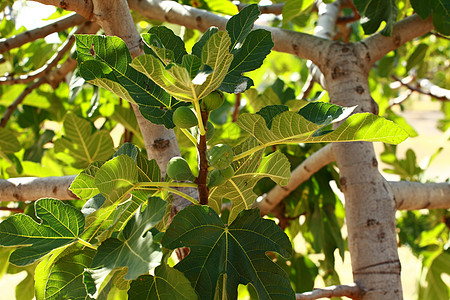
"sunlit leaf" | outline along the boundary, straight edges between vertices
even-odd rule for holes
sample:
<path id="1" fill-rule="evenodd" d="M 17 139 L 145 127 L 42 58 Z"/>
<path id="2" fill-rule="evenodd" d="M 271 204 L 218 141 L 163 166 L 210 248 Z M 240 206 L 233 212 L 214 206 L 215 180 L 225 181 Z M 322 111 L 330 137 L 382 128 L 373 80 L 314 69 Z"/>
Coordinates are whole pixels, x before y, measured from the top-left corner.
<path id="1" fill-rule="evenodd" d="M 0 245 L 5 246 L 25 246 L 14 251 L 10 257 L 10 262 L 14 264 L 23 266 L 32 263 L 52 250 L 71 243 L 77 240 L 79 234 L 84 230 L 84 216 L 79 210 L 72 206 L 65 204 L 59 200 L 47 198 L 35 201 L 35 208 L 36 216 L 42 221 L 39 223 L 35 222 L 30 216 L 22 214 L 17 214 L 8 218 L 0 224 Z"/>
<path id="2" fill-rule="evenodd" d="M 95 253 L 92 249 L 67 249 L 66 254 L 58 257 L 49 268 L 49 272 L 45 288 L 45 300 L 68 299 L 88 299 L 88 294 L 85 286 L 83 282 L 83 275 L 85 271 L 90 265 Z"/>
<path id="3" fill-rule="evenodd" d="M 19 151 L 21 147 L 19 142 L 13 133 L 13 132 L 8 129 L 4 128 L 0 128 L 0 152 L 7 153 L 11 153 Z"/>
<path id="4" fill-rule="evenodd" d="M 94 161 L 105 160 L 111 157 L 114 152 L 113 143 L 112 139 L 108 131 L 104 130 L 97 131 L 90 122 L 79 117 L 72 113 L 68 113 L 65 118 L 63 125 L 64 126 L 65 134 L 61 139 L 55 141 L 55 152 L 66 152 L 75 158 L 74 167 L 85 168 Z"/>
<path id="5" fill-rule="evenodd" d="M 182 247 L 190 247 L 190 253 L 174 267 L 179 270 L 189 279 L 201 299 L 210 299 L 214 297 L 219 276 L 224 275 L 223 284 L 228 299 L 237 299 L 237 285 L 251 283 L 257 291 L 260 299 L 294 299 L 295 296 L 286 273 L 266 256 L 267 251 L 277 252 L 286 258 L 290 256 L 292 252 L 291 244 L 287 236 L 273 221 L 261 218 L 258 210 L 249 210 L 241 212 L 237 218 L 229 225 L 223 224 L 216 212 L 211 207 L 195 205 L 185 208 L 174 217 L 162 240 L 163 246 L 170 249 Z"/>
<path id="6" fill-rule="evenodd" d="M 157 224 L 162 218 L 165 212 L 166 202 L 159 198 L 154 197 L 149 199 L 147 207 L 142 212 L 140 208 L 128 222 L 121 234 L 120 239 L 112 238 L 103 241 L 98 249 L 91 266 L 94 269 L 102 269 L 109 272 L 115 268 L 128 267 L 128 272 L 124 278 L 128 280 L 137 278 L 140 275 L 148 272 L 159 264 L 162 256 L 160 245 L 153 242 L 153 235 L 149 230 Z"/>
<path id="7" fill-rule="evenodd" d="M 148 77 L 155 82 L 170 94 L 178 99 L 189 102 L 198 101 L 219 87 L 231 63 L 233 57 L 229 52 L 230 39 L 226 32 L 217 32 L 208 39 L 202 49 L 201 60 L 203 65 L 206 65 L 212 68 L 212 72 L 198 73 L 195 78 L 191 80 L 190 72 L 182 66 L 177 64 L 170 64 L 166 66 L 162 63 L 160 59 L 152 55 L 142 55 L 136 58 L 132 61 L 131 66 Z"/>
<path id="8" fill-rule="evenodd" d="M 214 208 L 217 212 L 221 212 L 222 200 L 225 198 L 231 201 L 233 205 L 230 210 L 229 222 L 235 219 L 240 212 L 245 209 L 250 209 L 257 197 L 253 190 L 253 188 L 258 181 L 265 177 L 270 178 L 277 183 L 282 186 L 287 184 L 290 178 L 290 165 L 286 157 L 281 152 L 275 152 L 261 159 L 261 151 L 232 164 L 235 171 L 235 175 L 222 185 L 214 187 L 210 190 L 209 205 Z M 244 149 L 242 144 L 235 151 L 238 153 Z"/>
<path id="9" fill-rule="evenodd" d="M 119 37 L 108 36 L 76 35 L 77 51 L 77 58 L 81 76 L 90 83 L 100 86 L 133 103 L 138 104 L 141 111 L 145 117 L 155 124 L 163 124 L 169 128 L 173 128 L 172 116 L 173 108 L 179 103 L 157 85 L 142 74 L 129 66 L 131 62 L 131 56 L 125 43 Z"/>
<path id="10" fill-rule="evenodd" d="M 75 180 L 71 183 L 70 190 L 81 199 L 86 200 L 91 198 L 100 192 L 95 185 L 95 175 L 98 170 L 102 166 L 103 162 L 93 162 L 75 178 Z"/>
<path id="11" fill-rule="evenodd" d="M 238 120 L 238 125 L 243 129 L 255 137 L 261 145 L 267 146 L 286 143 L 304 143 L 342 141 L 369 141 L 373 142 L 377 141 L 394 144 L 398 144 L 407 138 L 408 134 L 400 127 L 394 123 L 383 118 L 369 113 L 362 113 L 351 115 L 337 128 L 328 132 L 322 131 L 317 134 L 317 130 L 322 129 L 323 125 L 316 124 L 307 120 L 298 113 L 287 111 L 276 116 L 273 120 L 271 129 L 267 128 L 266 123 L 263 117 L 257 114 L 242 114 Z M 338 120 L 332 116 L 330 118 L 331 123 Z M 346 115 L 339 114 L 339 118 Z M 322 118 L 327 116 L 320 116 Z"/>

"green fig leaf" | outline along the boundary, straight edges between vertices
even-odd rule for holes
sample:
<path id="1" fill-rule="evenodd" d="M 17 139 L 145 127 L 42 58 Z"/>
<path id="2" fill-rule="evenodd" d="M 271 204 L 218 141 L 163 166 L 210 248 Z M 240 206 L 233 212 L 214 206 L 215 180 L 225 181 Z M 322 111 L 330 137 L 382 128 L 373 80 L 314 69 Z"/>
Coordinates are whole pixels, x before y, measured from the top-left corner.
<path id="1" fill-rule="evenodd" d="M 66 152 L 75 159 L 73 166 L 77 168 L 86 168 L 87 166 L 95 161 L 99 161 L 108 159 L 114 154 L 114 147 L 112 139 L 107 130 L 102 130 L 96 131 L 92 124 L 88 121 L 79 117 L 72 113 L 68 113 L 63 123 L 65 134 L 62 138 L 55 141 L 55 152 Z"/>
<path id="2" fill-rule="evenodd" d="M 38 223 L 29 216 L 22 214 L 17 214 L 10 217 L 0 223 L 0 246 L 25 246 L 14 251 L 10 257 L 10 262 L 16 265 L 22 266 L 30 264 L 42 257 L 54 249 L 70 244 L 78 240 L 78 236 L 84 229 L 85 222 L 83 214 L 76 208 L 56 199 L 45 198 L 36 201 L 34 205 L 37 218 L 42 221 Z"/>
<path id="3" fill-rule="evenodd" d="M 136 280 L 132 281 L 128 294 L 129 299 L 150 300 L 156 299 L 161 300 L 192 300 L 199 299 L 189 280 L 179 271 L 164 264 L 162 264 L 155 268 L 155 276 L 147 275 L 139 276 Z"/>
<path id="4" fill-rule="evenodd" d="M 120 235 L 122 239 L 114 238 L 110 238 L 104 241 L 99 247 L 92 263 L 91 268 L 96 269 L 100 269 L 106 272 L 111 271 L 116 268 L 128 267 L 128 272 L 125 276 L 126 280 L 135 279 L 140 275 L 146 273 L 150 270 L 159 265 L 162 255 L 160 245 L 153 242 L 153 235 L 149 230 L 155 226 L 163 218 L 167 203 L 161 199 L 156 197 L 149 198 L 147 207 L 141 212 L 142 205 L 128 222 Z"/>
<path id="5" fill-rule="evenodd" d="M 237 299 L 237 285 L 251 283 L 255 288 L 260 299 L 295 299 L 295 295 L 292 289 L 287 274 L 267 257 L 267 251 L 277 252 L 287 259 L 292 253 L 291 244 L 286 234 L 273 221 L 261 218 L 258 209 L 242 211 L 230 225 L 225 225 L 215 211 L 207 206 L 194 205 L 186 208 L 179 212 L 173 219 L 162 240 L 162 244 L 165 248 L 174 249 L 181 247 L 190 247 L 190 253 L 174 267 L 184 273 L 202 299 L 213 299 L 220 276 L 224 291 L 230 299 Z"/>

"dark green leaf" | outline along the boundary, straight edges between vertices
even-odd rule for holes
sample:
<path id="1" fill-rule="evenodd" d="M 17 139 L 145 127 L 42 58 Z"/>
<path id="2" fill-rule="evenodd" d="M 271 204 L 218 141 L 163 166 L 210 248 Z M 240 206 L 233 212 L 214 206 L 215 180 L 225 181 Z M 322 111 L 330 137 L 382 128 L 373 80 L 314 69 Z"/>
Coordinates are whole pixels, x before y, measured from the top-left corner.
<path id="1" fill-rule="evenodd" d="M 228 299 L 237 299 L 237 285 L 251 283 L 256 289 L 260 299 L 295 299 L 295 295 L 291 287 L 287 274 L 267 257 L 266 252 L 271 251 L 279 253 L 286 258 L 290 256 L 292 252 L 291 244 L 287 236 L 273 221 L 261 218 L 258 209 L 242 211 L 230 226 L 223 224 L 216 212 L 208 206 L 200 206 L 196 205 L 185 208 L 175 216 L 164 236 L 162 242 L 163 246 L 169 249 L 173 249 L 181 247 L 190 247 L 190 254 L 174 267 L 182 272 L 190 280 L 201 299 L 210 299 L 214 297 L 219 276 L 224 275 L 223 283 Z"/>
<path id="2" fill-rule="evenodd" d="M 84 216 L 79 210 L 72 206 L 65 204 L 61 201 L 56 199 L 45 198 L 35 202 L 35 209 L 36 215 L 42 222 L 37 224 L 30 216 L 22 214 L 17 214 L 8 218 L 0 224 L 0 245 L 5 246 L 25 246 L 14 251 L 9 259 L 11 263 L 22 266 L 32 263 L 52 250 L 71 243 L 77 240 L 79 235 L 84 229 Z"/>
<path id="3" fill-rule="evenodd" d="M 406 70 L 407 72 L 417 65 L 423 62 L 429 46 L 426 44 L 420 43 L 416 48 L 413 53 L 409 56 L 407 61 Z"/>
<path id="4" fill-rule="evenodd" d="M 272 124 L 273 118 L 277 115 L 285 111 L 288 111 L 289 109 L 287 106 L 283 105 L 271 105 L 263 108 L 258 112 L 256 113 L 263 117 L 266 123 L 266 126 L 270 129 Z"/>
<path id="5" fill-rule="evenodd" d="M 433 6 L 432 4 L 434 0 L 410 0 L 410 2 L 416 13 L 423 19 L 427 18 L 431 13 L 432 11 Z"/>
<path id="6" fill-rule="evenodd" d="M 142 275 L 132 282 L 128 294 L 129 299 L 140 300 L 151 300 L 155 299 L 168 300 L 194 300 L 198 298 L 196 293 L 188 279 L 179 271 L 164 264 L 159 265 L 161 266 L 156 267 L 154 276 L 148 275 Z"/>
<path id="7" fill-rule="evenodd" d="M 201 58 L 202 51 L 203 47 L 207 42 L 211 36 L 218 32 L 218 28 L 216 27 L 210 27 L 201 37 L 194 45 L 192 49 L 192 54 L 198 56 L 196 57 Z"/>
<path id="8" fill-rule="evenodd" d="M 173 128 L 172 115 L 172 109 L 178 102 L 152 81 L 142 74 L 129 66 L 131 62 L 131 56 L 125 44 L 120 38 L 109 36 L 101 36 L 79 35 L 76 37 L 77 47 L 77 58 L 79 65 L 81 77 L 93 84 L 100 86 L 133 103 L 138 104 L 145 117 L 155 124 L 163 124 L 168 128 Z"/>
<path id="9" fill-rule="evenodd" d="M 224 80 L 225 84 L 220 89 L 228 92 L 231 88 L 226 86 L 233 84 L 234 88 L 231 92 L 236 93 L 240 93 L 251 87 L 249 80 L 244 80 L 246 77 L 241 76 L 242 73 L 254 70 L 258 68 L 262 65 L 263 61 L 270 52 L 274 45 L 269 31 L 262 29 L 258 29 L 253 31 L 252 31 L 246 36 L 245 41 L 238 43 L 243 43 L 240 47 L 233 52 L 234 57 L 227 75 Z M 248 83 L 244 86 L 244 82 Z"/>
<path id="10" fill-rule="evenodd" d="M 237 14 L 230 18 L 231 19 L 227 22 L 226 29 L 231 39 L 230 52 L 232 54 L 239 49 L 249 33 L 253 27 L 254 23 L 260 14 L 259 8 L 257 4 L 252 4 L 242 9 L 238 14 Z"/>
<path id="11" fill-rule="evenodd" d="M 355 0 L 354 2 L 362 18 L 361 24 L 364 30 L 365 34 L 371 34 L 376 32 L 383 21 L 385 20 L 386 24 L 381 33 L 386 36 L 390 36 L 393 26 L 396 20 L 397 14 L 397 7 L 394 0 Z"/>
<path id="12" fill-rule="evenodd" d="M 142 34 L 142 37 L 145 43 L 151 42 L 148 40 L 149 34 L 156 35 L 162 43 L 156 47 L 160 48 L 167 49 L 172 51 L 174 56 L 174 61 L 179 64 L 183 63 L 182 62 L 183 56 L 187 54 L 183 40 L 179 36 L 175 35 L 173 31 L 168 28 L 164 26 L 153 26 L 148 32 L 148 34 Z"/>
<path id="13" fill-rule="evenodd" d="M 434 24 L 436 30 L 445 35 L 450 35 L 450 3 L 449 1 L 441 0 L 433 0 L 434 4 L 433 9 L 433 26 Z"/>

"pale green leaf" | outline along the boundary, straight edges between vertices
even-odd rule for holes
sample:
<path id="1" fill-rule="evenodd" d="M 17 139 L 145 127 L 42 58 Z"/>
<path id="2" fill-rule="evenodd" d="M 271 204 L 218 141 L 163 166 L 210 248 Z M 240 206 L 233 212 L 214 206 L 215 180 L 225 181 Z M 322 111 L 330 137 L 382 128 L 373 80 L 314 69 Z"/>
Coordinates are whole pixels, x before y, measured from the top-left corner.
<path id="1" fill-rule="evenodd" d="M 307 143 L 322 142 L 345 141 L 358 141 L 383 142 L 393 144 L 398 144 L 407 138 L 408 134 L 400 127 L 394 123 L 383 118 L 369 113 L 363 113 L 355 114 L 346 119 L 337 129 L 328 133 L 318 136 L 314 136 L 314 133 L 323 126 L 310 122 L 297 113 L 287 111 L 276 116 L 272 123 L 272 128 L 269 130 L 266 125 L 264 118 L 256 114 L 242 114 L 238 120 L 238 125 L 243 129 L 255 137 L 262 146 L 268 146 L 287 143 Z"/>
<path id="2" fill-rule="evenodd" d="M 61 201 L 56 199 L 45 198 L 35 202 L 35 206 L 36 216 L 42 221 L 39 223 L 35 222 L 30 216 L 22 214 L 17 214 L 8 218 L 0 224 L 0 246 L 25 246 L 14 251 L 10 257 L 10 262 L 17 265 L 26 265 L 32 263 L 52 250 L 74 242 L 78 239 L 78 235 L 84 230 L 84 216 L 79 210 L 72 206 L 65 204 Z"/>
<path id="3" fill-rule="evenodd" d="M 289 181 L 290 177 L 290 164 L 286 157 L 281 152 L 275 152 L 261 159 L 262 151 L 258 152 L 232 164 L 235 171 L 234 176 L 228 180 L 222 185 L 211 188 L 209 198 L 209 205 L 214 208 L 217 212 L 221 212 L 222 200 L 224 197 L 232 202 L 232 206 L 230 210 L 229 223 L 243 210 L 251 208 L 258 195 L 253 192 L 253 188 L 258 181 L 265 177 L 270 178 L 278 184 L 282 186 L 286 185 Z M 238 153 L 243 152 L 257 145 L 256 141 L 252 138 L 236 148 L 234 152 Z"/>
<path id="4" fill-rule="evenodd" d="M 91 268 L 96 269 L 102 269 L 106 271 L 111 271 L 116 268 L 124 267 L 128 267 L 128 272 L 124 278 L 128 280 L 137 278 L 139 275 L 147 273 L 150 270 L 159 265 L 162 255 L 159 245 L 153 242 L 153 235 L 149 230 L 157 224 L 162 218 L 164 214 L 166 206 L 166 202 L 159 198 L 154 197 L 148 199 L 148 204 L 145 210 L 141 211 L 142 207 L 138 210 L 128 222 L 121 234 L 122 239 L 112 238 L 108 239 L 103 242 L 98 249 L 92 263 Z"/>
<path id="5" fill-rule="evenodd" d="M 218 88 L 227 73 L 233 57 L 228 50 L 231 41 L 225 32 L 217 32 L 209 38 L 203 47 L 201 58 L 202 64 L 212 68 L 212 72 L 198 73 L 195 78 L 191 80 L 191 74 L 187 69 L 180 65 L 176 64 L 171 64 L 164 66 L 159 59 L 152 55 L 142 55 L 136 58 L 132 61 L 131 66 L 148 77 L 155 82 L 170 94 L 180 100 L 191 102 L 200 100 L 214 90 Z"/>
<path id="6" fill-rule="evenodd" d="M 55 152 L 66 152 L 75 158 L 74 167 L 80 168 L 84 168 L 93 162 L 96 161 L 106 160 L 112 156 L 114 152 L 114 147 L 112 139 L 108 131 L 104 130 L 97 131 L 90 122 L 79 117 L 72 113 L 68 113 L 65 118 L 63 125 L 64 126 L 65 134 L 61 139 L 55 141 Z"/>
<path id="7" fill-rule="evenodd" d="M 312 6 L 314 2 L 314 0 L 287 0 L 284 6 L 283 7 L 282 14 L 283 20 L 283 24 L 286 24 L 294 18 L 301 15 L 306 12 L 309 11 Z"/>
<path id="8" fill-rule="evenodd" d="M 138 169 L 133 159 L 126 155 L 120 155 L 108 161 L 96 172 L 95 179 L 95 184 L 100 192 L 112 203 L 123 199 L 128 193 L 132 191 L 135 185 L 138 181 Z"/>
<path id="9" fill-rule="evenodd" d="M 18 141 L 13 132 L 8 129 L 4 128 L 0 128 L 0 152 L 7 153 L 11 153 L 19 151 L 21 148 L 19 141 Z"/>
<path id="10" fill-rule="evenodd" d="M 98 170 L 102 166 L 103 162 L 93 162 L 75 178 L 75 180 L 71 183 L 70 190 L 82 200 L 87 200 L 93 197 L 100 192 L 95 185 L 95 175 Z"/>
<path id="11" fill-rule="evenodd" d="M 49 268 L 49 271 L 45 288 L 45 300 L 71 299 L 76 300 L 89 299 L 86 287 L 83 282 L 83 276 L 85 269 L 89 268 L 95 253 L 92 249 L 78 249 L 74 248 L 72 249 L 68 248 L 63 255 L 60 255 Z"/>

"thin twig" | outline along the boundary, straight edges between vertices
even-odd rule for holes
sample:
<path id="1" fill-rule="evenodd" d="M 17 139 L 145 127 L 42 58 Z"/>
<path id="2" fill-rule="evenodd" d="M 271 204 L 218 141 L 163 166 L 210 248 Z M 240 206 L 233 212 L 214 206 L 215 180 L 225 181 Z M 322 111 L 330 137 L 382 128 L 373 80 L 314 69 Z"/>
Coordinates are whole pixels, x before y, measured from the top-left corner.
<path id="1" fill-rule="evenodd" d="M 1 207 L 0 206 L 0 211 L 6 211 L 18 213 L 23 213 L 24 211 L 23 209 L 19 208 L 2 207 Z"/>
<path id="2" fill-rule="evenodd" d="M 47 78 L 43 77 L 35 81 L 24 89 L 24 90 L 16 99 L 12 104 L 8 106 L 0 122 L 0 128 L 4 128 L 6 125 L 11 116 L 18 106 L 18 105 L 22 103 L 26 96 L 41 85 L 46 82 L 46 79 Z"/>
<path id="3" fill-rule="evenodd" d="M 450 38 L 443 35 L 437 32 L 433 32 L 435 31 L 432 32 L 430 33 L 437 37 L 448 40 L 450 40 Z"/>
<path id="4" fill-rule="evenodd" d="M 346 297 L 356 300 L 361 298 L 362 290 L 357 284 L 353 283 L 348 285 L 341 285 L 331 286 L 321 289 L 315 289 L 312 291 L 299 294 L 296 294 L 296 300 L 313 300 L 321 298 Z"/>
<path id="5" fill-rule="evenodd" d="M 3 53 L 7 51 L 21 46 L 25 44 L 41 38 L 45 37 L 50 34 L 55 32 L 59 32 L 71 27 L 78 25 L 86 21 L 81 15 L 74 13 L 63 17 L 47 25 L 28 31 L 22 33 L 7 39 L 0 39 L 0 53 Z"/>
<path id="6" fill-rule="evenodd" d="M 10 84 L 8 85 L 23 83 L 28 83 L 36 79 L 36 78 L 40 78 L 45 76 L 51 72 L 52 70 L 69 50 L 71 49 L 75 41 L 74 34 L 82 33 L 85 28 L 85 25 L 81 25 L 74 33 L 69 35 L 64 43 L 60 46 L 56 52 L 46 63 L 46 64 L 37 70 L 25 75 L 21 75 L 17 77 L 0 77 L 0 85 Z"/>
<path id="7" fill-rule="evenodd" d="M 313 87 L 315 82 L 314 77 L 310 74 L 309 74 L 303 87 L 302 88 L 300 96 L 299 94 L 299 99 L 302 100 L 303 100 L 308 97 Z"/>
<path id="8" fill-rule="evenodd" d="M 423 79 L 419 81 L 421 86 L 432 86 L 432 87 L 428 89 L 431 91 L 427 92 L 425 91 L 408 83 L 406 83 L 396 76 L 395 75 L 391 75 L 391 77 L 402 85 L 408 88 L 409 90 L 417 92 L 424 95 L 427 95 L 441 101 L 449 101 L 450 99 L 450 91 L 439 87 L 435 85 L 431 84 L 431 82 L 427 80 Z M 433 92 L 433 89 L 437 91 Z"/>

